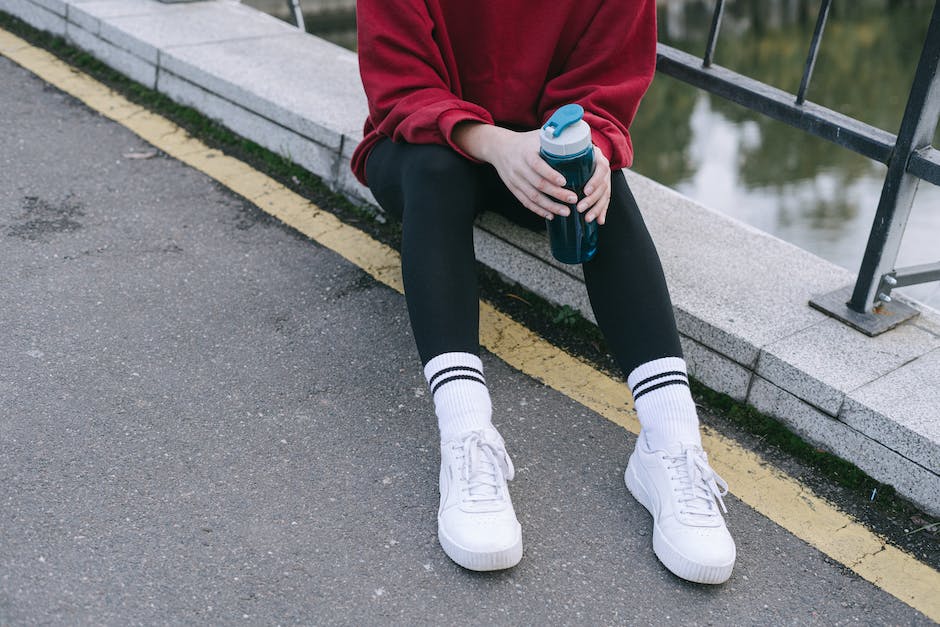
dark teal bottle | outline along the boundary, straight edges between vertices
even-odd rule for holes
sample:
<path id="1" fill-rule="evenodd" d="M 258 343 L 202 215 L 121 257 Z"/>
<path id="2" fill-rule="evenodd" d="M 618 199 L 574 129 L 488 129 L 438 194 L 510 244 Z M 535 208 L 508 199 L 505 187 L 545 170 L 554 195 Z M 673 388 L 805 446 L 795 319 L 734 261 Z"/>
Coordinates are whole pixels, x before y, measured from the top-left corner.
<path id="1" fill-rule="evenodd" d="M 540 155 L 550 165 L 564 176 L 566 181 L 565 188 L 575 192 L 579 201 L 585 197 L 584 188 L 594 171 L 594 155 L 590 127 L 583 119 L 583 108 L 575 103 L 561 106 L 542 127 L 540 138 L 541 144 Z M 590 260 L 597 251 L 598 227 L 596 220 L 589 223 L 585 221 L 584 214 L 577 211 L 575 203 L 570 203 L 570 213 L 567 217 L 557 216 L 547 221 L 552 253 L 557 260 L 567 264 L 579 264 Z"/>

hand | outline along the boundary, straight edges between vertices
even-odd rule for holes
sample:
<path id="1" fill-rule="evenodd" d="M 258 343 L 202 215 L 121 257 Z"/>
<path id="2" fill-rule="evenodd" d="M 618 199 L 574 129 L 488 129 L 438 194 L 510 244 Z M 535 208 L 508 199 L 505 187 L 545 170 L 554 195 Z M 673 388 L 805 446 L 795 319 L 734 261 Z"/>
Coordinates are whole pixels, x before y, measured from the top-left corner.
<path id="1" fill-rule="evenodd" d="M 590 222 L 596 219 L 599 225 L 603 225 L 606 220 L 606 215 L 609 205 L 611 193 L 611 172 L 608 160 L 600 149 L 595 146 L 594 151 L 595 168 L 593 174 L 584 188 L 585 198 L 578 203 L 577 210 L 583 214 L 586 210 L 585 221 Z"/>
<path id="2" fill-rule="evenodd" d="M 564 189 L 565 179 L 539 156 L 539 131 L 517 132 L 487 124 L 467 123 L 456 128 L 452 139 L 468 154 L 493 165 L 505 185 L 523 206 L 540 216 L 551 220 L 555 215 L 568 216 L 571 210 L 564 203 L 574 204 L 578 197 L 570 190 Z"/>

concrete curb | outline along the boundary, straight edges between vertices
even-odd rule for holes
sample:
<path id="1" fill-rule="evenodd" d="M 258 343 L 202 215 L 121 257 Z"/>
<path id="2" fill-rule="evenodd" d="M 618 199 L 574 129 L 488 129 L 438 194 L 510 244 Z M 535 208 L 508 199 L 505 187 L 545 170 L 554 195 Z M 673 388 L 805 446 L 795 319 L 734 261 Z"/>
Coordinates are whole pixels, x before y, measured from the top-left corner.
<path id="1" fill-rule="evenodd" d="M 868 338 L 807 307 L 811 297 L 852 283 L 851 273 L 784 242 L 710 210 L 646 178 L 627 171 L 628 180 L 661 252 L 691 373 L 702 382 L 783 421 L 806 440 L 848 460 L 935 515 L 940 513 L 940 314 L 922 307 L 922 316 L 878 338 Z M 360 201 L 375 204 L 371 194 L 354 179 L 347 166 L 367 111 L 354 54 L 248 7 L 223 0 L 166 5 L 152 0 L 0 0 L 0 9 L 46 31 L 59 35 L 135 80 L 224 123 L 235 132 L 289 158 L 320 177 L 334 189 Z M 593 320 L 579 270 L 559 265 L 550 258 L 544 238 L 489 214 L 481 220 L 474 236 L 480 260 L 509 279 L 557 303 L 571 306 Z"/>

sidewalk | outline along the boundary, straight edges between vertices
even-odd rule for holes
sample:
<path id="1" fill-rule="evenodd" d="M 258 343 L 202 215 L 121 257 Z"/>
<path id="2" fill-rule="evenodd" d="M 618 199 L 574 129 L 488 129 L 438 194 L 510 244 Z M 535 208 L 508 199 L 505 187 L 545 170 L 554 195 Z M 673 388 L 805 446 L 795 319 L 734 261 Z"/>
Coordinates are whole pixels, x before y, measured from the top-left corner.
<path id="1" fill-rule="evenodd" d="M 871 340 L 808 307 L 810 297 L 853 283 L 852 274 L 783 242 L 706 209 L 653 182 L 628 172 L 628 178 L 663 258 L 690 367 L 698 380 L 785 422 L 807 440 L 850 461 L 933 514 L 940 514 L 940 315 L 927 309 L 911 323 Z M 151 0 L 0 0 L 0 8 L 42 29 L 58 34 L 134 79 L 223 122 L 235 132 L 289 157 L 349 196 L 371 203 L 371 195 L 352 178 L 347 161 L 360 136 L 366 109 L 354 55 L 249 8 L 223 1 L 165 5 Z M 477 228 L 477 250 L 482 261 L 509 278 L 557 303 L 570 305 L 591 318 L 580 275 L 549 260 L 545 241 L 488 215 Z"/>

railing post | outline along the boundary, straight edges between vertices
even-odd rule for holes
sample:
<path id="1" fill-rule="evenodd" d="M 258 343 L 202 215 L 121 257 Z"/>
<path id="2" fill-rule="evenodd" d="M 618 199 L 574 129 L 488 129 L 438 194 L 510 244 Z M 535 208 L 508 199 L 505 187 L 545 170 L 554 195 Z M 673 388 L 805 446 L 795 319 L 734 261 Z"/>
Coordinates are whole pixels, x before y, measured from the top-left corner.
<path id="1" fill-rule="evenodd" d="M 706 50 L 703 56 L 703 67 L 707 68 L 711 66 L 712 60 L 723 15 L 724 7 L 724 0 L 716 0 L 711 26 L 706 45 Z"/>
<path id="2" fill-rule="evenodd" d="M 300 3 L 300 0 L 287 0 L 288 8 L 292 15 L 296 26 L 301 30 L 306 31 L 305 21 Z"/>
<path id="3" fill-rule="evenodd" d="M 805 97 L 814 69 L 817 57 L 819 46 L 828 16 L 831 4 L 831 0 L 824 0 L 821 4 L 810 47 L 800 86 L 797 92 L 796 103 L 801 106 L 805 101 Z"/>
<path id="4" fill-rule="evenodd" d="M 922 52 L 893 153 L 888 163 L 888 169 L 878 207 L 855 287 L 848 307 L 858 313 L 870 314 L 876 302 L 890 303 L 891 281 L 884 278 L 893 271 L 919 179 L 908 173 L 908 163 L 913 152 L 931 144 L 940 116 L 940 0 L 935 5 Z"/>

